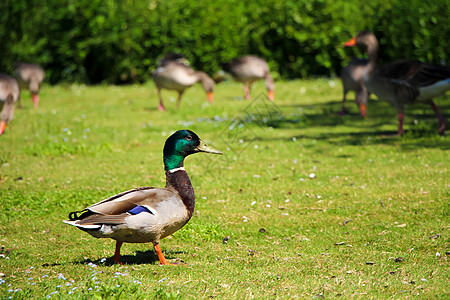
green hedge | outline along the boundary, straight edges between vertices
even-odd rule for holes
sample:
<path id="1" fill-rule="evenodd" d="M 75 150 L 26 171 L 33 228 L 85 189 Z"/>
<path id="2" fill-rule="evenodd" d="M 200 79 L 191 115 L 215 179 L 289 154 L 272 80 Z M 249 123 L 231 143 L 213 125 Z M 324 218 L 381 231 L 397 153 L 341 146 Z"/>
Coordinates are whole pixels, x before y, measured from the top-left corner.
<path id="1" fill-rule="evenodd" d="M 0 4 L 0 38 L 1 44 L 0 71 L 11 72 L 16 61 L 30 61 L 39 63 L 46 69 L 49 82 L 75 81 L 90 83 L 123 83 L 148 80 L 159 58 L 166 52 L 178 52 L 184 54 L 191 62 L 194 67 L 212 74 L 220 69 L 220 64 L 240 55 L 251 53 L 267 59 L 274 74 L 285 79 L 335 75 L 352 56 L 361 55 L 360 51 L 342 48 L 342 43 L 362 29 L 372 30 L 379 38 L 382 48 L 382 60 L 387 61 L 402 58 L 419 59 L 431 63 L 450 64 L 450 2 L 446 0 L 425 1 L 411 0 L 373 0 L 368 2 L 359 0 L 284 0 L 217 0 L 213 1 L 189 0 L 150 0 L 144 1 L 120 0 L 3 0 Z"/>

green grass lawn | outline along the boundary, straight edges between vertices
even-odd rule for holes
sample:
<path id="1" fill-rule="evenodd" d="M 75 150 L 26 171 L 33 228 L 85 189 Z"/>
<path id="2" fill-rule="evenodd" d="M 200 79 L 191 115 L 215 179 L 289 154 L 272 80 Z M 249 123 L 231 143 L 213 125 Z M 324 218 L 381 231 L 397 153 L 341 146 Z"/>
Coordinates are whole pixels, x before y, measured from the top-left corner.
<path id="1" fill-rule="evenodd" d="M 360 119 L 354 101 L 347 103 L 350 115 L 338 116 L 342 90 L 339 80 L 321 80 L 277 82 L 275 103 L 267 102 L 262 81 L 253 87 L 254 102 L 244 101 L 240 84 L 228 82 L 216 86 L 215 103 L 209 104 L 199 84 L 185 92 L 180 111 L 175 106 L 176 92 L 163 91 L 167 112 L 157 112 L 156 90 L 152 83 L 130 86 L 47 86 L 42 89 L 40 110 L 34 110 L 28 92 L 22 93 L 23 109 L 19 110 L 0 140 L 0 273 L 0 299 L 61 298 L 185 299 L 190 298 L 272 299 L 283 298 L 399 298 L 446 299 L 450 298 L 449 277 L 449 238 L 450 144 L 449 135 L 437 136 L 438 123 L 431 109 L 424 105 L 409 106 L 405 113 L 406 134 L 402 137 L 390 137 L 398 129 L 395 109 L 373 97 L 368 106 L 368 120 Z M 95 238 L 62 222 L 71 211 L 79 210 L 119 192 L 142 186 L 164 187 L 165 181 L 162 160 L 162 148 L 166 139 L 172 132 L 185 128 L 193 130 L 207 143 L 224 152 L 223 156 L 197 154 L 187 158 L 184 164 L 197 194 L 196 212 L 188 224 L 172 236 L 161 241 L 161 246 L 169 262 L 184 261 L 182 266 L 160 266 L 151 244 L 124 244 L 122 251 L 124 265 L 112 265 L 115 241 Z M 449 95 L 435 100 L 446 119 L 450 117 Z"/>

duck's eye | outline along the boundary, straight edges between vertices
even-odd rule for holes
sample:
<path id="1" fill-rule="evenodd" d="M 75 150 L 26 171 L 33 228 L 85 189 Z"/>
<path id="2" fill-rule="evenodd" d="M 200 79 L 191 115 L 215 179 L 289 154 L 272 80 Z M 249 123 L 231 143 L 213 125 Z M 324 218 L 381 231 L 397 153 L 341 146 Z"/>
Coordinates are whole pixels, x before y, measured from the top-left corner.
<path id="1" fill-rule="evenodd" d="M 193 139 L 191 135 L 190 135 L 185 138 L 188 140 L 192 140 Z"/>

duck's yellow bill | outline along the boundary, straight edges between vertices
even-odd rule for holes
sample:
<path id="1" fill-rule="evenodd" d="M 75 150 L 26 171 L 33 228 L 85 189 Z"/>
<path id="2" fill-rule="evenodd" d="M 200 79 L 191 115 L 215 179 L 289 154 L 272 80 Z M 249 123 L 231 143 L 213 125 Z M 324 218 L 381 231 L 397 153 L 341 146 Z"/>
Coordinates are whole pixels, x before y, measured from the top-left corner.
<path id="1" fill-rule="evenodd" d="M 196 149 L 201 152 L 203 152 L 215 154 L 222 154 L 224 153 L 211 147 L 207 145 L 201 140 L 200 139 L 200 144 Z"/>

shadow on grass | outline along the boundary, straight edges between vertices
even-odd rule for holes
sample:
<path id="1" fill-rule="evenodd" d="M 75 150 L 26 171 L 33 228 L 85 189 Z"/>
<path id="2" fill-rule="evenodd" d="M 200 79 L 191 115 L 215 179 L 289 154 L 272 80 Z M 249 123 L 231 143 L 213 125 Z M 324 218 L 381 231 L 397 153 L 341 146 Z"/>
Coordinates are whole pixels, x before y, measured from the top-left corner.
<path id="1" fill-rule="evenodd" d="M 136 255 L 121 255 L 120 262 L 125 265 L 130 265 L 153 264 L 159 264 L 159 260 L 157 254 L 152 250 L 145 251 L 136 251 Z M 74 264 L 87 264 L 92 263 L 97 265 L 110 266 L 115 264 L 112 256 L 105 259 L 101 258 L 94 260 L 88 258 L 81 261 L 74 261 Z M 174 256 L 178 254 L 185 253 L 182 251 L 170 251 L 163 254 L 170 263 L 177 262 L 181 261 Z M 59 264 L 51 264 L 51 266 L 57 265 Z"/>
<path id="2" fill-rule="evenodd" d="M 398 123 L 396 110 L 386 102 L 371 99 L 368 108 L 368 119 L 364 119 L 360 116 L 356 105 L 351 109 L 349 114 L 343 116 L 339 115 L 341 101 L 331 101 L 326 103 L 305 105 L 297 104 L 280 105 L 282 112 L 291 111 L 293 106 L 302 113 L 293 117 L 286 117 L 287 113 L 278 118 L 272 119 L 264 123 L 260 122 L 256 124 L 261 127 L 286 128 L 286 127 L 303 129 L 324 127 L 324 130 L 299 135 L 288 138 L 281 138 L 286 140 L 299 139 L 306 139 L 323 140 L 336 145 L 363 145 L 386 144 L 398 144 L 402 150 L 413 150 L 419 148 L 439 148 L 445 150 L 450 149 L 450 141 L 437 133 L 438 123 L 435 115 L 429 105 L 420 103 L 406 107 L 405 114 L 405 135 L 396 137 Z M 440 104 L 439 108 L 444 118 L 448 119 L 450 115 L 450 105 Z M 350 129 L 350 132 L 338 132 L 326 129 L 334 126 L 343 126 Z M 379 128 L 388 126 L 393 130 L 386 131 Z M 263 117 L 256 117 L 257 121 Z M 346 107 L 351 107 L 350 102 Z"/>

